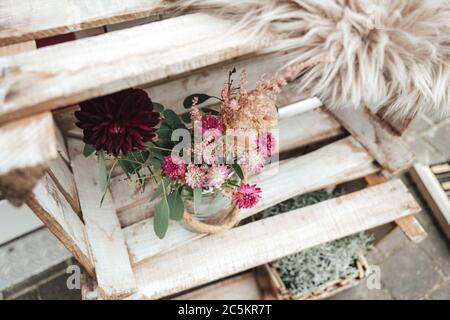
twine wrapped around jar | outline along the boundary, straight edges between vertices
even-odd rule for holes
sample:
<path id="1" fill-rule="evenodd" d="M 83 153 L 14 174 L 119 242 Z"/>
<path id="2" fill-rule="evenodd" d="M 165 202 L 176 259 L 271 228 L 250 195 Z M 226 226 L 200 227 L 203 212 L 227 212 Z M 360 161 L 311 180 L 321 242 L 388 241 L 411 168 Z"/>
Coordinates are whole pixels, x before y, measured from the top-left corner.
<path id="1" fill-rule="evenodd" d="M 190 213 L 185 210 L 183 217 L 183 222 L 187 225 L 194 231 L 200 233 L 214 234 L 231 229 L 238 223 L 240 219 L 239 217 L 240 209 L 236 204 L 232 210 L 220 223 L 216 224 L 209 224 L 195 219 Z M 247 183 L 247 171 L 243 170 L 244 179 L 242 179 L 242 183 Z"/>

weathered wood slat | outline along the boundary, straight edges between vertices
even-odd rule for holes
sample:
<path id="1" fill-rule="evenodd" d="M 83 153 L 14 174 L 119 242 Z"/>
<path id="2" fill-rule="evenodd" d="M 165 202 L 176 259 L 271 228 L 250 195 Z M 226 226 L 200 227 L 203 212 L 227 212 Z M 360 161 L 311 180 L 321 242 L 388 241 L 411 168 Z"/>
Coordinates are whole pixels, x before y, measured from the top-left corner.
<path id="1" fill-rule="evenodd" d="M 4 196 L 13 203 L 17 205 L 22 204 L 26 197 L 32 190 L 45 171 L 52 160 L 56 159 L 57 155 L 56 142 L 53 118 L 50 111 L 42 114 L 8 124 L 0 127 L 0 189 Z"/>
<path id="2" fill-rule="evenodd" d="M 141 86 L 149 95 L 153 101 L 161 103 L 179 113 L 186 112 L 182 104 L 185 98 L 193 92 L 201 92 L 213 95 L 219 95 L 223 87 L 223 83 L 227 76 L 229 71 L 235 67 L 239 73 L 245 68 L 247 72 L 248 88 L 250 89 L 254 88 L 258 79 L 262 76 L 262 72 L 268 75 L 274 74 L 278 71 L 290 61 L 296 57 L 296 53 L 283 51 L 270 54 L 261 54 L 254 56 L 245 56 L 235 59 L 189 72 L 186 76 L 181 76 L 169 81 L 160 84 L 152 85 L 149 89 L 148 85 Z M 69 136 L 74 136 L 78 137 L 82 135 L 82 131 L 73 124 L 76 122 L 73 112 L 79 108 L 75 106 L 61 110 L 54 111 L 55 118 L 62 131 Z M 277 105 L 281 108 L 296 102 L 299 100 L 299 95 L 293 87 L 288 85 L 282 92 L 277 101 Z M 206 102 L 201 106 L 209 106 L 217 102 L 212 99 Z M 341 126 L 330 116 L 336 126 Z"/>
<path id="3" fill-rule="evenodd" d="M 83 148 L 83 144 L 80 140 L 69 139 L 68 143 L 72 166 L 86 229 L 87 238 L 91 249 L 93 258 L 95 265 L 100 297 L 104 299 L 109 299 L 122 298 L 134 292 L 136 285 L 125 244 L 122 231 L 117 217 L 110 193 L 107 191 L 102 205 L 100 208 L 100 200 L 102 196 L 99 186 L 97 167 L 97 162 L 94 156 L 84 157 L 82 153 Z"/>
<path id="4" fill-rule="evenodd" d="M 309 111 L 287 118 L 281 120 L 279 124 L 279 151 L 280 153 L 320 142 L 321 141 L 340 136 L 345 132 L 339 123 L 328 113 L 322 109 L 317 109 Z"/>
<path id="5" fill-rule="evenodd" d="M 414 155 L 402 138 L 393 132 L 392 129 L 382 122 L 377 116 L 373 114 L 366 108 L 355 109 L 349 108 L 343 108 L 330 111 L 341 123 L 372 155 L 380 164 L 386 170 L 387 174 L 392 175 L 409 168 L 412 164 L 414 159 Z"/>
<path id="6" fill-rule="evenodd" d="M 95 276 L 93 260 L 90 255 L 89 247 L 87 242 L 84 225 L 65 198 L 61 193 L 50 176 L 46 173 L 39 182 L 33 192 L 28 198 L 26 203 L 33 211 L 44 223 L 48 228 L 63 244 L 74 256 L 81 264 L 91 276 Z"/>
<path id="7" fill-rule="evenodd" d="M 81 211 L 78 200 L 78 196 L 73 175 L 70 168 L 70 160 L 66 146 L 64 138 L 61 133 L 58 127 L 55 126 L 56 142 L 56 147 L 58 154 L 55 160 L 53 160 L 49 167 L 48 172 L 54 181 L 56 185 L 77 214 L 81 217 Z"/>
<path id="8" fill-rule="evenodd" d="M 426 238 L 428 234 L 417 219 L 413 216 L 408 216 L 395 220 L 395 222 L 397 225 L 405 234 L 412 242 L 418 243 L 422 241 Z M 383 183 L 387 181 L 386 177 L 380 173 L 377 173 L 366 176 L 365 179 L 370 187 L 371 186 Z"/>
<path id="9" fill-rule="evenodd" d="M 20 53 L 25 52 L 36 49 L 36 45 L 35 41 L 27 41 L 29 42 L 24 42 L 19 44 L 15 44 L 2 47 L 0 45 L 0 57 L 3 57 Z M 0 7 L 1 9 L 1 5 L 0 3 Z"/>
<path id="10" fill-rule="evenodd" d="M 245 33 L 230 37 L 225 35 L 232 25 L 228 21 L 202 14 L 192 14 L 93 37 L 53 46 L 0 60 L 0 79 L 4 85 L 0 88 L 0 123 L 37 113 L 64 105 L 74 104 L 87 99 L 131 87 L 169 78 L 189 71 L 251 53 L 262 47 L 263 43 L 254 43 Z"/>
<path id="11" fill-rule="evenodd" d="M 139 290 L 129 298 L 146 299 L 160 298 L 178 292 L 272 261 L 293 253 L 374 227 L 417 212 L 420 208 L 400 180 L 394 181 L 368 188 L 361 191 L 300 209 L 235 228 L 227 232 L 206 237 L 154 257 L 147 262 L 134 267 Z"/>
<path id="12" fill-rule="evenodd" d="M 450 172 L 450 165 L 449 163 L 446 163 L 442 164 L 434 165 L 430 167 L 431 171 L 435 174 L 440 174 Z"/>
<path id="13" fill-rule="evenodd" d="M 78 196 L 73 175 L 67 164 L 59 154 L 56 159 L 51 162 L 48 172 L 51 177 L 60 191 L 64 196 L 75 212 L 79 215 L 81 215 L 81 211 L 78 200 Z"/>
<path id="14" fill-rule="evenodd" d="M 450 201 L 446 194 L 442 189 L 439 182 L 433 174 L 429 167 L 418 163 L 409 171 L 419 190 L 434 214 L 446 236 L 450 239 Z"/>
<path id="15" fill-rule="evenodd" d="M 244 273 L 221 281 L 179 296 L 175 297 L 174 300 L 261 300 L 262 296 L 253 271 L 249 271 Z"/>
<path id="16" fill-rule="evenodd" d="M 251 89 L 255 88 L 257 82 L 263 74 L 270 76 L 281 70 L 284 66 L 298 56 L 297 52 L 283 51 L 270 54 L 262 54 L 246 56 L 223 62 L 219 64 L 202 68 L 189 73 L 187 76 L 177 78 L 173 80 L 151 86 L 143 85 L 142 87 L 149 95 L 153 101 L 159 102 L 166 106 L 171 108 L 178 113 L 187 112 L 183 107 L 183 102 L 186 97 L 194 92 L 200 92 L 212 95 L 219 95 L 222 91 L 224 82 L 228 76 L 228 72 L 234 68 L 238 71 L 234 78 L 238 79 L 242 70 L 246 70 L 247 74 L 248 88 Z M 291 104 L 299 100 L 299 96 L 294 87 L 289 85 L 283 89 L 277 100 L 277 106 L 282 107 Z M 201 106 L 208 106 L 218 103 L 212 99 L 206 102 Z"/>
<path id="17" fill-rule="evenodd" d="M 284 161 L 277 167 L 268 167 L 265 173 L 251 178 L 251 183 L 257 183 L 262 189 L 262 200 L 255 208 L 242 210 L 240 214 L 242 219 L 250 216 L 275 204 L 297 195 L 313 191 L 362 177 L 375 172 L 380 169 L 372 163 L 373 159 L 352 137 L 348 137 L 303 156 Z M 172 249 L 178 245 L 204 236 L 187 231 L 175 222 L 171 222 L 166 236 L 163 241 L 159 240 L 153 232 L 153 218 L 149 218 L 124 229 L 126 241 L 132 262 L 138 263 L 163 251 Z"/>
<path id="18" fill-rule="evenodd" d="M 58 125 L 56 125 L 55 128 L 56 142 L 57 140 L 56 148 L 59 155 L 70 167 L 70 159 L 69 154 L 67 148 L 65 139 Z"/>
<path id="19" fill-rule="evenodd" d="M 21 0 L 20 2 L 4 0 L 0 0 L 0 24 L 2 28 L 0 31 L 0 46 L 21 42 L 32 39 L 37 39 L 70 32 L 92 28 L 105 25 L 118 23 L 141 18 L 160 14 L 162 11 L 156 9 L 154 1 L 144 0 L 129 0 L 125 1 L 107 0 Z"/>
<path id="20" fill-rule="evenodd" d="M 173 298 L 173 300 L 262 300 L 263 296 L 256 278 L 254 271 L 248 271 L 246 272 L 223 280 L 192 291 L 184 294 L 179 295 Z M 81 284 L 81 288 L 82 300 L 98 300 L 98 287 L 96 281 L 87 275 L 82 273 Z"/>
<path id="21" fill-rule="evenodd" d="M 125 174 L 122 174 L 113 178 L 112 178 L 109 186 L 111 193 L 117 212 L 122 212 L 132 208 L 145 202 L 149 202 L 149 198 L 150 198 L 154 191 L 156 186 L 153 180 L 149 179 L 146 184 L 144 192 L 137 185 L 131 185 L 129 180 Z"/>

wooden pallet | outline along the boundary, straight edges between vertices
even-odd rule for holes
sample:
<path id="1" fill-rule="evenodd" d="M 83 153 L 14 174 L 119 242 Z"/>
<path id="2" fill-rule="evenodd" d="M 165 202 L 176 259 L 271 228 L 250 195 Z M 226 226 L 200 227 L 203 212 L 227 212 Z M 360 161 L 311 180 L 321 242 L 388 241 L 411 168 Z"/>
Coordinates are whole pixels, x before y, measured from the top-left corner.
<path id="1" fill-rule="evenodd" d="M 433 213 L 447 237 L 450 239 L 450 163 L 443 163 L 430 166 L 419 164 L 415 164 L 414 166 L 409 172 L 414 181 L 417 185 L 418 189 Z"/>
<path id="2" fill-rule="evenodd" d="M 25 196 L 26 202 L 85 268 L 91 277 L 95 278 L 99 299 L 155 299 L 169 296 L 222 279 L 316 245 L 394 221 L 407 226 L 416 225 L 417 221 L 411 216 L 420 209 L 401 181 L 394 180 L 315 205 L 263 220 L 243 224 L 225 233 L 207 236 L 190 232 L 173 222 L 164 240 L 157 239 L 152 230 L 153 203 L 148 200 L 154 190 L 150 185 L 144 194 L 131 189 L 121 174 L 116 173 L 100 209 L 94 157 L 85 158 L 82 154 L 81 133 L 74 126 L 73 113 L 80 101 L 134 86 L 145 88 L 153 99 L 181 113 L 181 99 L 193 92 L 219 92 L 223 77 L 232 66 L 248 68 L 250 86 L 254 84 L 261 72 L 274 73 L 295 55 L 291 52 L 270 54 L 259 53 L 269 42 L 256 43 L 244 35 L 225 39 L 221 37 L 230 27 L 229 22 L 201 14 L 190 14 L 134 27 L 7 57 L 0 60 L 0 76 L 3 84 L 0 90 L 0 140 L 4 150 L 0 159 L 0 187 L 6 196 L 18 203 Z M 241 211 L 241 220 L 294 196 L 377 174 L 389 177 L 409 167 L 413 157 L 400 136 L 367 110 L 351 111 L 337 110 L 330 113 L 321 108 L 280 119 L 280 150 L 289 157 L 265 171 L 278 170 L 276 175 L 261 174 L 250 178 L 263 188 L 263 198 L 258 207 Z M 39 18 L 14 33 L 9 30 L 0 32 L 0 46 L 64 32 L 116 22 L 162 14 L 142 5 L 143 1 L 134 1 L 116 7 L 106 15 L 81 14 L 76 20 L 69 20 L 62 10 L 61 17 L 48 24 Z M 288 87 L 278 101 L 280 107 L 287 107 L 299 101 L 295 91 Z M 25 180 L 19 190 L 6 188 L 18 179 Z M 26 18 L 27 11 L 13 14 Z M 67 7 L 73 6 L 72 1 L 66 0 Z"/>

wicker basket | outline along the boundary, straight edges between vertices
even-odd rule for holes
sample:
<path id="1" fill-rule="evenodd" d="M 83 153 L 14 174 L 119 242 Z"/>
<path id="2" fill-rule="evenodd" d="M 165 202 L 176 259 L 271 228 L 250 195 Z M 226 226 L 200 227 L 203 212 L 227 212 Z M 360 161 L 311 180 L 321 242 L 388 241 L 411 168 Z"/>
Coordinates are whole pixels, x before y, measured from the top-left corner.
<path id="1" fill-rule="evenodd" d="M 367 261 L 363 254 L 359 254 L 356 264 L 358 269 L 357 272 L 345 278 L 339 278 L 328 282 L 316 289 L 317 290 L 301 293 L 295 293 L 288 289 L 275 268 L 272 264 L 268 264 L 258 267 L 257 272 L 257 276 L 258 282 L 262 290 L 267 292 L 268 290 L 279 300 L 313 300 L 324 299 L 355 286 L 368 276 L 369 272 L 369 266 Z"/>

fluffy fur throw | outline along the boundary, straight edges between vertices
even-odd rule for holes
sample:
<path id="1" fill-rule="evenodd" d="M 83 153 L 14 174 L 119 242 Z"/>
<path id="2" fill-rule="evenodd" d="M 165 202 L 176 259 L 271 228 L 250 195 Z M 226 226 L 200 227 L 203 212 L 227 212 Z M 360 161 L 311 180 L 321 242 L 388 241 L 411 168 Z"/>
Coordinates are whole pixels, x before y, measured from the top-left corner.
<path id="1" fill-rule="evenodd" d="M 298 52 L 297 60 L 305 61 L 316 56 L 330 55 L 337 59 L 334 63 L 320 65 L 307 72 L 296 85 L 304 97 L 318 96 L 330 107 L 358 107 L 366 105 L 376 112 L 382 108 L 384 113 L 401 120 L 411 117 L 418 111 L 428 111 L 441 116 L 450 114 L 450 0 L 245 0 L 172 0 L 163 2 L 164 6 L 171 5 L 184 11 L 208 12 L 235 21 L 236 29 L 250 31 L 254 37 L 263 37 L 270 33 L 279 39 L 265 51 L 271 51 L 292 49 Z"/>

